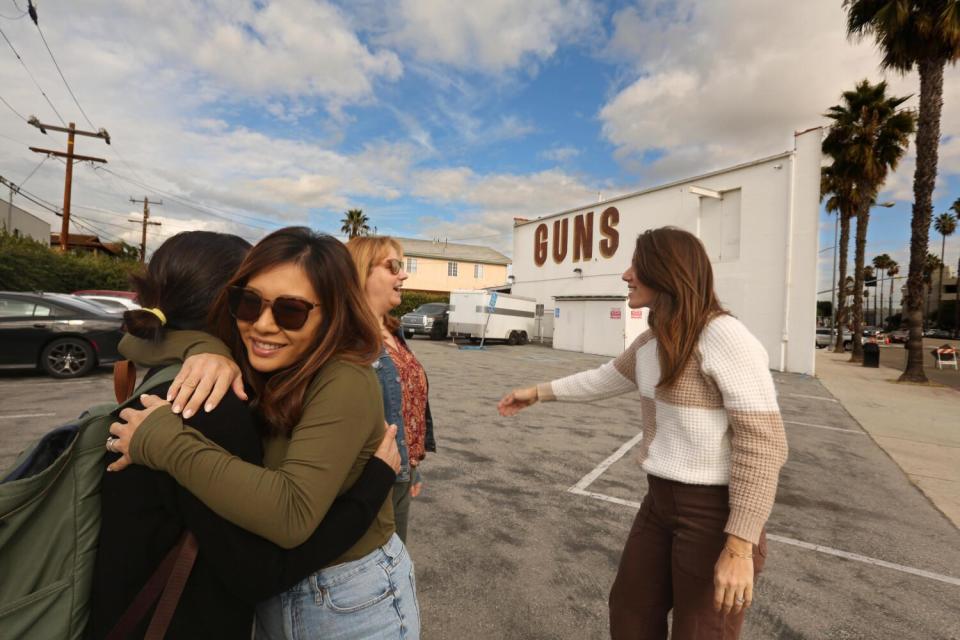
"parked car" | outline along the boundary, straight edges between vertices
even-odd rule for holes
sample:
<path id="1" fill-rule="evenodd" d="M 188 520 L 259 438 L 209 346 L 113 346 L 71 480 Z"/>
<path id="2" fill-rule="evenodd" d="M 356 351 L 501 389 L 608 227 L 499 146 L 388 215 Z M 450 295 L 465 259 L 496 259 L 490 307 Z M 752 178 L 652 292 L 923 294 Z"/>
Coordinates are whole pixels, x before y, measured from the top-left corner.
<path id="1" fill-rule="evenodd" d="M 949 330 L 943 329 L 933 328 L 925 331 L 923 336 L 938 339 L 949 339 L 953 338 L 953 332 Z"/>
<path id="2" fill-rule="evenodd" d="M 889 338 L 891 343 L 904 344 L 908 341 L 909 333 L 907 329 L 898 329 L 893 331 L 892 331 L 887 334 Z"/>
<path id="3" fill-rule="evenodd" d="M 0 368 L 39 368 L 55 378 L 70 378 L 84 375 L 98 365 L 113 362 L 121 358 L 116 348 L 122 336 L 122 317 L 78 296 L 50 293 L 0 292 Z"/>
<path id="4" fill-rule="evenodd" d="M 409 339 L 418 334 L 427 335 L 432 339 L 442 339 L 446 337 L 448 324 L 449 305 L 444 303 L 426 303 L 418 307 L 413 311 L 401 317 L 401 325 L 405 337 Z"/>
<path id="5" fill-rule="evenodd" d="M 816 348 L 828 348 L 834 346 L 836 333 L 835 330 L 828 328 L 817 328 L 816 333 L 815 344 Z M 843 347 L 846 352 L 852 348 L 852 332 L 844 330 L 843 335 Z"/>
<path id="6" fill-rule="evenodd" d="M 73 292 L 73 295 L 82 295 L 80 296 L 95 295 L 125 298 L 135 302 L 137 302 L 137 296 L 136 292 L 115 290 L 79 290 Z"/>
<path id="7" fill-rule="evenodd" d="M 76 296 L 95 303 L 103 307 L 108 310 L 122 313 L 127 310 L 141 309 L 141 306 L 129 298 L 109 295 L 89 294 L 73 294 Z"/>

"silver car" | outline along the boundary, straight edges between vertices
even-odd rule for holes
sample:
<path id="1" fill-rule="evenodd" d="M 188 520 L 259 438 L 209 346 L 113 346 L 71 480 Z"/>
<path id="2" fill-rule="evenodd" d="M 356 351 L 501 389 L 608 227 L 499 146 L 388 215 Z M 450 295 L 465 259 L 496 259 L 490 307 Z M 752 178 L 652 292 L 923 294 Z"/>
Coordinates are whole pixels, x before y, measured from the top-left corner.
<path id="1" fill-rule="evenodd" d="M 831 347 L 834 343 L 836 334 L 834 329 L 827 328 L 817 328 L 815 342 L 816 348 L 826 348 Z M 843 334 L 843 347 L 845 351 L 852 349 L 852 333 L 844 329 Z"/>

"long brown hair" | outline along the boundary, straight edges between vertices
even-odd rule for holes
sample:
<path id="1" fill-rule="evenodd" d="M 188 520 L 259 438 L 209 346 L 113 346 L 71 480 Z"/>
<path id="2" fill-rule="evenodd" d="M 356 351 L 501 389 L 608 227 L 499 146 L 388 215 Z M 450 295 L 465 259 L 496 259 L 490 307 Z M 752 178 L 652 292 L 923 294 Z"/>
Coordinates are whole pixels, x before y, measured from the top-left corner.
<path id="1" fill-rule="evenodd" d="M 244 286 L 255 275 L 284 264 L 295 264 L 303 268 L 317 296 L 321 321 L 310 347 L 302 359 L 286 368 L 269 374 L 258 372 L 251 366 L 235 320 L 229 312 L 226 289 L 220 293 L 211 311 L 211 324 L 216 335 L 231 347 L 234 356 L 255 394 L 253 405 L 266 421 L 265 432 L 289 435 L 303 413 L 304 396 L 310 383 L 324 366 L 333 359 L 361 364 L 371 364 L 379 355 L 381 347 L 378 325 L 366 302 L 348 251 L 340 241 L 328 235 L 316 233 L 305 227 L 288 227 L 272 233 L 255 245 L 240 265 L 228 286 Z"/>
<path id="2" fill-rule="evenodd" d="M 700 240 L 691 233 L 675 227 L 664 227 L 645 231 L 638 237 L 632 263 L 637 279 L 656 293 L 650 307 L 649 325 L 656 339 L 661 376 L 657 386 L 667 388 L 675 382 L 694 353 L 700 334 L 708 322 L 718 315 L 726 313 L 715 296 L 712 268 L 707 254 Z"/>
<path id="3" fill-rule="evenodd" d="M 348 241 L 347 247 L 352 257 L 358 273 L 361 291 L 365 291 L 366 282 L 372 270 L 384 260 L 392 248 L 402 260 L 403 258 L 403 248 L 397 240 L 389 236 L 356 236 Z M 383 316 L 384 327 L 392 333 L 396 331 L 400 324 L 398 319 L 388 313 Z"/>

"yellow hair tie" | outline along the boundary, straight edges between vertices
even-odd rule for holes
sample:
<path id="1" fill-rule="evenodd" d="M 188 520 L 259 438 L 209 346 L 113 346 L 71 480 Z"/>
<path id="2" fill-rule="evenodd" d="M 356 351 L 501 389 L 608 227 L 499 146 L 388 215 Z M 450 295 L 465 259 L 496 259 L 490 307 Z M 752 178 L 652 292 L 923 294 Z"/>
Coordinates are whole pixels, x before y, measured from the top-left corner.
<path id="1" fill-rule="evenodd" d="M 143 308 L 143 310 L 156 316 L 160 321 L 162 326 L 166 324 L 167 320 L 165 314 L 158 308 Z"/>

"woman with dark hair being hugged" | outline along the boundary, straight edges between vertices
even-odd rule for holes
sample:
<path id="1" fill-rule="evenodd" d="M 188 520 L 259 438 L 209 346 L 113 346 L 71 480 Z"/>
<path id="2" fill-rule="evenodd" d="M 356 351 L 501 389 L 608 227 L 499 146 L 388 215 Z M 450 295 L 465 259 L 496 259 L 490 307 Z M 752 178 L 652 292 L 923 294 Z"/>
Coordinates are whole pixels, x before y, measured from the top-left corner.
<path id="1" fill-rule="evenodd" d="M 380 382 L 387 422 L 397 425 L 397 443 L 401 458 L 401 466 L 392 494 L 398 536 L 406 543 L 407 528 L 411 499 L 416 498 L 422 489 L 423 481 L 419 466 L 428 451 L 436 452 L 432 415 L 429 402 L 427 376 L 421 364 L 406 343 L 398 320 L 390 315 L 390 311 L 401 304 L 401 288 L 408 275 L 404 269 L 402 247 L 396 239 L 388 236 L 360 236 L 350 239 L 347 245 L 358 271 L 359 280 L 371 310 L 377 318 L 384 346 L 374 367 Z"/>
<path id="2" fill-rule="evenodd" d="M 353 486 L 386 432 L 379 385 L 372 366 L 381 350 L 378 325 L 367 306 L 348 252 L 337 239 L 299 227 L 276 230 L 253 248 L 214 304 L 212 313 L 214 333 L 228 345 L 252 393 L 253 405 L 262 422 L 265 468 L 240 460 L 193 430 L 159 397 L 144 397 L 145 411 L 127 413 L 127 422 L 111 425 L 118 450 L 129 457 L 114 468 L 133 462 L 167 472 L 216 513 L 243 528 L 287 548 L 301 544 L 312 534 L 337 496 Z M 366 532 L 348 551 L 288 590 L 257 606 L 256 633 L 257 638 L 419 638 L 419 618 L 412 561 L 394 529 L 392 503 L 387 500 Z"/>
<path id="3" fill-rule="evenodd" d="M 92 596 L 87 638 L 143 637 L 150 617 L 117 626 L 125 610 L 184 531 L 191 531 L 198 543 L 199 553 L 166 633 L 165 638 L 249 638 L 256 604 L 279 593 L 345 552 L 365 533 L 391 491 L 400 458 L 391 435 L 367 464 L 357 484 L 337 499 L 305 543 L 288 551 L 221 518 L 165 473 L 138 466 L 123 473 L 105 473 L 102 484 L 99 548 L 94 567 Z M 247 242 L 233 235 L 193 230 L 172 236 L 157 249 L 143 274 L 132 277 L 132 284 L 145 308 L 124 313 L 127 332 L 144 340 L 143 357 L 162 350 L 170 335 L 195 341 L 203 337 L 212 300 L 216 299 L 251 247 Z M 200 412 L 187 423 L 240 460 L 260 466 L 264 460 L 255 414 L 235 394 L 228 394 L 214 411 Z M 116 440 L 107 440 L 107 464 L 117 462 Z M 157 383 L 149 393 L 165 394 L 169 383 Z M 148 370 L 144 378 L 148 384 L 159 369 Z M 120 346 L 126 355 L 129 339 Z"/>
<path id="4" fill-rule="evenodd" d="M 741 322 L 722 309 L 714 293 L 712 267 L 700 240 L 686 231 L 665 226 L 639 235 L 630 268 L 624 273 L 630 308 L 650 307 L 649 327 L 624 353 L 600 368 L 510 392 L 498 404 L 501 415 L 510 416 L 538 401 L 596 401 L 633 391 L 640 391 L 639 421 L 643 432 L 638 458 L 648 477 L 648 489 L 626 543 L 610 597 L 610 631 L 614 640 L 666 639 L 668 613 L 672 610 L 672 639 L 677 640 L 737 639 L 746 609 L 752 604 L 754 583 L 766 557 L 765 524 L 774 503 L 780 469 L 786 460 L 787 444 L 765 349 Z"/>

